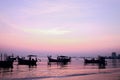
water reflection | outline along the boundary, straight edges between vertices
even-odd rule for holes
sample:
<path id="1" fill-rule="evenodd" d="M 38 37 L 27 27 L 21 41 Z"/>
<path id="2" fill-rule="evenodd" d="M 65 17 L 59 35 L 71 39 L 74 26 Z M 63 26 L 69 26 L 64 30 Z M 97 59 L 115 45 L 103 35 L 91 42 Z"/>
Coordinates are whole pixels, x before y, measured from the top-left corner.
<path id="1" fill-rule="evenodd" d="M 105 69 L 106 68 L 106 64 L 98 64 L 98 69 Z"/>
<path id="2" fill-rule="evenodd" d="M 94 63 L 85 63 L 84 66 L 97 66 L 99 70 L 100 69 L 105 69 L 107 65 L 107 64 Z"/>
<path id="3" fill-rule="evenodd" d="M 117 66 L 117 59 L 112 59 L 112 65 L 115 69 Z"/>
<path id="4" fill-rule="evenodd" d="M 3 80 L 1 78 L 5 78 L 9 75 L 12 75 L 13 71 L 13 68 L 0 68 L 0 76 L 0 80 Z"/>
<path id="5" fill-rule="evenodd" d="M 13 72 L 13 68 L 0 68 L 0 73 L 12 72 Z"/>
<path id="6" fill-rule="evenodd" d="M 34 65 L 28 65 L 29 68 L 37 68 L 37 65 L 32 66 Z"/>
<path id="7" fill-rule="evenodd" d="M 65 67 L 70 63 L 68 62 L 48 62 L 48 66 L 51 67 L 52 65 L 56 65 L 62 67 L 62 68 Z"/>

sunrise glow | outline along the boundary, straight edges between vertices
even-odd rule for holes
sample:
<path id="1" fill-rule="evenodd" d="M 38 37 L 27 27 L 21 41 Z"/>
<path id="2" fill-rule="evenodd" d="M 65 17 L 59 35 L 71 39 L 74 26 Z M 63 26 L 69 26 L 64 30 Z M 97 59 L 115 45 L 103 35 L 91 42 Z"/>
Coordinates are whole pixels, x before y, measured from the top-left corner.
<path id="1" fill-rule="evenodd" d="M 57 52 L 79 52 L 77 53 L 84 52 L 91 52 L 89 53 L 100 51 L 104 52 L 105 51 L 119 51 L 120 47 L 120 17 L 120 9 L 119 11 L 120 5 L 119 6 L 120 1 L 118 0 L 59 0 L 61 1 L 55 0 L 42 0 L 44 1 L 38 0 L 8 0 L 1 0 L 0 3 L 0 47 L 2 48 L 17 49 L 25 49 L 30 50 L 45 51 L 50 52 L 48 51 Z"/>

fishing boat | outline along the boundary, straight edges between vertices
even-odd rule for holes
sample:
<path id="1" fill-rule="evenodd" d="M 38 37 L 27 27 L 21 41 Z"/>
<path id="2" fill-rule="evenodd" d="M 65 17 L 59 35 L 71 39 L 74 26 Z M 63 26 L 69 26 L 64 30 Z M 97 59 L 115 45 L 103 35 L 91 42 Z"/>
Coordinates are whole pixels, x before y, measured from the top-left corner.
<path id="1" fill-rule="evenodd" d="M 51 62 L 70 62 L 71 61 L 71 57 L 65 56 L 57 56 L 57 58 L 55 59 L 52 58 L 52 56 L 48 56 L 48 61 Z"/>
<path id="2" fill-rule="evenodd" d="M 88 59 L 84 58 L 84 63 L 87 64 L 91 63 L 94 64 L 101 64 L 106 65 L 106 62 L 104 57 L 99 56 L 98 59 L 92 58 L 93 59 Z"/>
<path id="3" fill-rule="evenodd" d="M 90 59 L 84 59 L 84 63 L 99 63 L 99 60 L 95 60 L 94 58 Z"/>
<path id="4" fill-rule="evenodd" d="M 18 65 L 33 65 L 31 66 L 36 65 L 38 64 L 36 64 L 37 62 L 37 56 L 35 55 L 28 55 L 28 57 L 27 55 L 28 59 L 25 59 L 25 57 L 20 58 L 19 56 L 18 59 Z"/>
<path id="5" fill-rule="evenodd" d="M 0 67 L 3 68 L 13 68 L 13 63 L 16 58 L 10 57 L 12 56 L 7 56 L 5 60 L 1 60 L 0 63 Z"/>

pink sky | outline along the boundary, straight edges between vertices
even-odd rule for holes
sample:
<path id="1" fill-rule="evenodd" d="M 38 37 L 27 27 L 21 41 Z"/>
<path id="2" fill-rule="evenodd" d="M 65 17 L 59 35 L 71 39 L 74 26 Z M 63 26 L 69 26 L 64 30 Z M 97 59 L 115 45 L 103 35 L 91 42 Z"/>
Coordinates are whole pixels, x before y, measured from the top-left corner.
<path id="1" fill-rule="evenodd" d="M 65 0 L 55 1 L 51 0 L 53 1 L 46 0 L 42 1 L 38 0 L 35 1 L 23 0 L 18 1 L 14 0 L 4 0 L 6 1 L 1 0 L 0 3 L 0 46 L 5 48 L 14 49 L 21 49 L 43 51 L 62 52 L 97 52 L 102 51 L 103 53 L 107 51 L 120 51 L 120 42 L 119 44 L 120 38 L 120 25 L 119 21 L 120 17 L 120 11 L 118 10 L 120 7 L 118 3 L 120 3 L 120 1 L 118 0 L 90 0 L 92 1 L 86 0 L 69 0 L 63 1 Z"/>

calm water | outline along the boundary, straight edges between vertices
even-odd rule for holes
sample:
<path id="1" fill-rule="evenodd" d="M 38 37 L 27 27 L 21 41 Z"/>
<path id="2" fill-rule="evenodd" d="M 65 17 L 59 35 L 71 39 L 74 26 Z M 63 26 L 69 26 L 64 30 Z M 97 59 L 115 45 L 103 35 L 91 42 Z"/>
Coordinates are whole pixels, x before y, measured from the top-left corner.
<path id="1" fill-rule="evenodd" d="M 49 66 L 46 59 L 41 59 L 43 60 L 42 62 L 38 62 L 36 67 L 31 67 L 24 65 L 17 65 L 17 62 L 14 63 L 14 68 L 12 69 L 4 69 L 0 68 L 0 80 L 81 80 L 79 79 L 84 80 L 95 80 L 99 77 L 100 78 L 96 80 L 102 79 L 105 80 L 109 79 L 110 80 L 115 80 L 115 78 L 117 78 L 116 80 L 120 80 L 120 77 L 116 75 L 119 75 L 120 73 L 120 60 L 107 60 L 108 63 L 105 69 L 99 69 L 99 66 L 98 65 L 94 65 L 88 64 L 90 65 L 84 65 L 83 60 L 81 59 L 72 59 L 72 62 L 67 64 L 68 65 L 62 65 L 58 64 L 58 65 L 55 63 L 53 63 L 50 65 Z M 113 76 L 114 74 L 116 76 Z M 110 76 L 111 74 L 112 76 Z"/>

